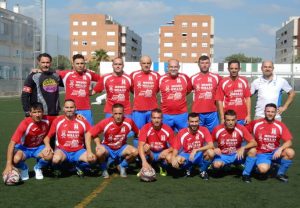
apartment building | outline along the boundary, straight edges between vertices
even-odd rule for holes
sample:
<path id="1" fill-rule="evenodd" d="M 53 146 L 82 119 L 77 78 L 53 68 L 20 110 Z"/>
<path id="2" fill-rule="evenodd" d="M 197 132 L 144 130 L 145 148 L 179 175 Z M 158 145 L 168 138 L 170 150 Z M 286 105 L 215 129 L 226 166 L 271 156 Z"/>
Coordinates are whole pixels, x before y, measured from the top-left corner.
<path id="1" fill-rule="evenodd" d="M 178 59 L 181 62 L 186 63 L 190 63 L 197 62 L 198 58 L 202 55 L 206 55 L 210 57 L 213 62 L 214 54 L 214 17 L 207 15 L 177 15 L 173 20 L 165 25 L 160 27 L 159 32 L 159 62 L 165 62 L 172 58 Z"/>
<path id="2" fill-rule="evenodd" d="M 107 53 L 111 60 L 116 57 L 122 57 L 126 61 L 138 61 L 141 56 L 142 44 L 142 38 L 133 31 L 126 26 L 124 26 L 115 21 L 111 16 L 100 14 L 72 14 L 70 17 L 70 55 L 71 57 L 75 54 L 79 53 L 85 56 L 87 60 L 92 59 L 94 55 L 96 50 L 104 49 Z"/>
<path id="3" fill-rule="evenodd" d="M 300 52 L 300 16 L 295 16 L 297 17 L 290 17 L 288 21 L 282 23 L 282 27 L 276 31 L 276 43 L 275 62 L 277 63 L 286 64 L 295 62 L 295 59 L 299 56 Z"/>

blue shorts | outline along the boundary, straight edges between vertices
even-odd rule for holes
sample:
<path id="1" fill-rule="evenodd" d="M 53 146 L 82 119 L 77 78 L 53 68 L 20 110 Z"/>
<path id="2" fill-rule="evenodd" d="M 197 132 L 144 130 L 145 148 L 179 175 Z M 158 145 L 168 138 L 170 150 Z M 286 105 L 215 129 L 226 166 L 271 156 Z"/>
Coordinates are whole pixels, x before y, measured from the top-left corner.
<path id="1" fill-rule="evenodd" d="M 238 160 L 237 158 L 237 154 L 235 153 L 231 153 L 233 154 L 226 154 L 216 155 L 214 159 L 214 162 L 219 161 L 223 163 L 225 164 L 223 165 L 234 164 L 242 164 L 244 162 L 242 158 L 242 160 Z"/>
<path id="2" fill-rule="evenodd" d="M 212 132 L 214 128 L 218 125 L 219 125 L 219 117 L 217 112 L 210 112 L 208 113 L 200 113 L 199 116 L 200 122 L 200 126 L 204 126 L 204 127 L 208 128 L 209 131 Z"/>
<path id="3" fill-rule="evenodd" d="M 143 126 L 151 121 L 151 111 L 133 111 L 132 114 L 132 119 L 135 123 L 140 130 Z"/>
<path id="4" fill-rule="evenodd" d="M 77 110 L 76 113 L 79 114 L 83 115 L 88 121 L 90 124 L 90 125 L 94 125 L 93 119 L 92 112 L 91 110 Z"/>
<path id="5" fill-rule="evenodd" d="M 64 161 L 72 163 L 80 161 L 79 160 L 80 156 L 86 152 L 86 149 L 81 149 L 77 151 L 73 152 L 68 152 L 62 149 L 58 149 L 60 150 L 65 154 L 66 158 L 66 160 Z"/>
<path id="6" fill-rule="evenodd" d="M 110 147 L 104 144 L 103 145 L 108 152 L 109 153 L 109 157 L 114 160 L 120 160 L 122 158 L 122 154 L 124 150 L 128 145 L 128 144 L 123 145 L 120 149 L 116 150 L 111 149 Z"/>
<path id="7" fill-rule="evenodd" d="M 241 125 L 245 125 L 245 120 L 243 119 L 241 120 L 237 120 L 237 123 Z"/>
<path id="8" fill-rule="evenodd" d="M 182 129 L 187 127 L 188 125 L 188 113 L 184 113 L 182 114 L 178 114 L 174 115 L 166 114 L 163 115 L 163 123 L 169 126 L 176 132 L 180 131 Z"/>
<path id="9" fill-rule="evenodd" d="M 158 162 L 159 161 L 159 157 L 162 151 L 160 152 L 152 152 L 151 150 L 151 152 L 153 156 L 153 160 L 154 162 Z"/>
<path id="10" fill-rule="evenodd" d="M 192 161 L 189 160 L 190 154 L 191 153 L 187 153 L 183 152 L 179 153 L 179 157 L 180 156 L 185 158 L 185 161 L 183 165 L 182 164 L 182 168 L 188 168 L 192 166 L 192 165 L 196 165 L 200 166 L 202 164 L 203 160 L 203 152 L 199 151 L 201 152 L 197 152 L 194 157 L 194 160 Z"/>
<path id="11" fill-rule="evenodd" d="M 41 145 L 37 147 L 31 148 L 24 147 L 24 146 L 20 144 L 16 144 L 15 146 L 15 150 L 20 150 L 24 153 L 25 157 L 25 159 L 34 158 L 38 158 L 38 156 L 45 147 L 45 145 Z"/>
<path id="12" fill-rule="evenodd" d="M 272 162 L 279 163 L 281 159 L 281 158 L 276 159 L 278 160 L 274 160 L 272 159 L 274 154 L 275 153 L 277 149 L 272 152 L 268 153 L 261 153 L 256 155 L 257 159 L 256 161 L 256 165 L 262 164 L 266 164 L 271 165 Z"/>

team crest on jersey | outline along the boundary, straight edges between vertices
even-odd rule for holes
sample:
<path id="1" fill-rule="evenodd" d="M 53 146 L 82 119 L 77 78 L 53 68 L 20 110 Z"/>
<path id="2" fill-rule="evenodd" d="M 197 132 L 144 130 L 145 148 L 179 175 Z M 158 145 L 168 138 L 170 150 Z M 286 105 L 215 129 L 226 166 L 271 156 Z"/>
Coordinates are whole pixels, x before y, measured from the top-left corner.
<path id="1" fill-rule="evenodd" d="M 263 140 L 263 137 L 261 133 L 258 135 L 258 140 L 261 141 Z"/>
<path id="2" fill-rule="evenodd" d="M 124 79 L 122 79 L 122 83 L 121 81 L 122 85 L 124 85 L 126 84 L 126 80 Z"/>
<path id="3" fill-rule="evenodd" d="M 122 127 L 121 129 L 121 133 L 125 133 L 125 127 Z"/>
<path id="4" fill-rule="evenodd" d="M 141 88 L 142 84 L 141 85 L 141 81 L 138 81 L 137 86 L 139 88 Z"/>
<path id="5" fill-rule="evenodd" d="M 242 88 L 242 83 L 238 83 L 238 88 Z"/>
<path id="6" fill-rule="evenodd" d="M 70 80 L 70 85 L 69 83 L 70 88 L 73 88 L 74 86 L 74 80 Z"/>
<path id="7" fill-rule="evenodd" d="M 165 135 L 161 135 L 161 141 L 166 141 L 166 139 Z"/>
<path id="8" fill-rule="evenodd" d="M 78 130 L 79 128 L 78 124 L 76 122 L 74 125 L 74 130 Z"/>
<path id="9" fill-rule="evenodd" d="M 113 86 L 111 85 L 109 85 L 109 91 L 112 92 L 113 92 Z"/>
<path id="10" fill-rule="evenodd" d="M 168 86 L 166 86 L 166 92 L 169 92 L 170 91 L 170 87 Z"/>
<path id="11" fill-rule="evenodd" d="M 63 130 L 61 134 L 62 139 L 63 138 L 66 138 L 66 130 Z"/>
<path id="12" fill-rule="evenodd" d="M 178 77 L 176 80 L 177 83 L 181 83 L 181 79 Z"/>
<path id="13" fill-rule="evenodd" d="M 149 81 L 153 81 L 153 80 L 152 76 L 149 76 Z"/>
<path id="14" fill-rule="evenodd" d="M 237 133 L 235 132 L 232 133 L 232 138 L 236 138 L 237 137 Z"/>
<path id="15" fill-rule="evenodd" d="M 201 89 L 200 84 L 197 84 L 196 86 L 196 90 L 200 90 Z"/>
<path id="16" fill-rule="evenodd" d="M 278 134 L 277 133 L 277 132 L 276 128 L 272 128 L 271 134 L 272 133 L 274 135 Z"/>
<path id="17" fill-rule="evenodd" d="M 212 78 L 210 77 L 208 77 L 208 82 L 212 82 Z"/>

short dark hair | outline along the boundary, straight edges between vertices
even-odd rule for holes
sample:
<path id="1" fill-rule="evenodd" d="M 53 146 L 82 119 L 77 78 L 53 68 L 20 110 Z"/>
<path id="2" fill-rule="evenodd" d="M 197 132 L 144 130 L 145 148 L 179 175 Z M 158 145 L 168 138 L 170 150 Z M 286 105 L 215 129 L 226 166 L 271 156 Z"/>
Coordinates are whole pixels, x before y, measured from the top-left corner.
<path id="1" fill-rule="evenodd" d="M 226 115 L 227 117 L 227 115 L 230 116 L 235 116 L 236 118 L 237 115 L 235 111 L 230 109 L 226 111 L 225 111 L 224 115 L 224 119 Z"/>
<path id="2" fill-rule="evenodd" d="M 39 54 L 37 57 L 37 60 L 40 61 L 42 57 L 46 57 L 50 59 L 50 62 L 52 62 L 52 58 L 50 54 L 46 53 L 41 53 L 43 54 Z"/>
<path id="3" fill-rule="evenodd" d="M 162 114 L 162 110 L 158 108 L 156 108 L 151 111 L 151 117 L 153 113 L 158 113 Z"/>
<path id="4" fill-rule="evenodd" d="M 238 64 L 239 69 L 240 67 L 240 62 L 237 60 L 230 60 L 228 63 L 228 68 L 230 68 L 230 65 L 234 63 Z"/>
<path id="5" fill-rule="evenodd" d="M 198 113 L 192 112 L 188 114 L 188 119 L 191 118 L 199 117 Z"/>
<path id="6" fill-rule="evenodd" d="M 124 109 L 124 105 L 119 103 L 115 103 L 114 105 L 113 103 L 112 109 L 119 108 L 120 108 Z"/>
<path id="7" fill-rule="evenodd" d="M 210 60 L 210 58 L 206 55 L 203 55 L 199 57 L 198 62 L 199 63 L 201 62 L 199 61 Z"/>
<path id="8" fill-rule="evenodd" d="M 276 104 L 272 103 L 269 103 L 265 105 L 265 109 L 268 107 L 272 107 L 276 109 L 277 109 L 277 108 Z"/>
<path id="9" fill-rule="evenodd" d="M 75 56 L 74 54 L 72 58 L 73 62 L 77 59 L 81 59 L 85 60 L 84 56 L 81 54 L 75 54 Z"/>
<path id="10" fill-rule="evenodd" d="M 44 111 L 42 103 L 38 102 L 35 102 L 30 104 L 30 109 L 29 107 L 30 111 L 35 110 L 40 110 Z"/>

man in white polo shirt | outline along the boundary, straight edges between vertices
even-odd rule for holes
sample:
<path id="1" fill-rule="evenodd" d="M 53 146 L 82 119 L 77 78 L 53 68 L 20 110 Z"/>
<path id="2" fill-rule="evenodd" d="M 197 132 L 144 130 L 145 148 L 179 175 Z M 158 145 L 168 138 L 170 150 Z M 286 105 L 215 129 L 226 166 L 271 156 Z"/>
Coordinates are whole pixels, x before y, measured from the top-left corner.
<path id="1" fill-rule="evenodd" d="M 269 103 L 273 103 L 277 105 L 278 109 L 276 119 L 281 120 L 281 114 L 286 111 L 288 107 L 293 101 L 295 96 L 295 92 L 286 80 L 273 74 L 274 66 L 272 61 L 267 60 L 262 62 L 261 68 L 263 75 L 253 81 L 251 85 L 251 95 L 257 94 L 257 100 L 255 110 L 255 119 L 262 118 L 264 117 L 264 111 L 265 105 Z M 289 95 L 286 101 L 282 106 L 282 91 L 284 91 Z"/>

